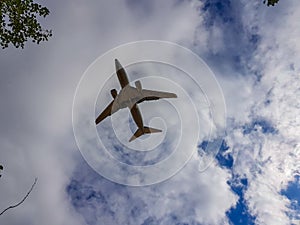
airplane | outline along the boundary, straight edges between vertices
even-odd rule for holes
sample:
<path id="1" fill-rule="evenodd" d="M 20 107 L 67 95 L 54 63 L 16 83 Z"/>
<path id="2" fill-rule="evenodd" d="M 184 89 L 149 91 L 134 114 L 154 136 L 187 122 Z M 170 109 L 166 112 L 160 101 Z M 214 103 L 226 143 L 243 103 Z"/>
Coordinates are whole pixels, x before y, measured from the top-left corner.
<path id="1" fill-rule="evenodd" d="M 145 126 L 144 127 L 142 116 L 138 106 L 139 103 L 146 101 L 157 100 L 163 98 L 177 98 L 177 95 L 173 93 L 165 92 L 143 89 L 140 81 L 136 81 L 135 84 L 136 87 L 130 86 L 128 78 L 125 70 L 117 59 L 115 59 L 115 66 L 118 79 L 121 87 L 119 94 L 116 89 L 112 89 L 111 92 L 113 99 L 112 101 L 95 120 L 96 125 L 109 116 L 121 109 L 125 108 L 129 109 L 134 120 L 138 128 L 134 134 L 129 140 L 130 142 L 143 135 L 146 134 L 162 132 L 162 130 Z"/>

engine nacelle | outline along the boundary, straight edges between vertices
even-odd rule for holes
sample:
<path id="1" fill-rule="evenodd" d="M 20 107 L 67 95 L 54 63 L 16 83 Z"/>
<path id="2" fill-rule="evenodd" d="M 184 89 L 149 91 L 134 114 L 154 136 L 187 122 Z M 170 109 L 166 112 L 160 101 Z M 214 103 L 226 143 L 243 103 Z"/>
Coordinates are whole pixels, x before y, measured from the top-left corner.
<path id="1" fill-rule="evenodd" d="M 117 90 L 116 89 L 112 89 L 111 92 L 112 97 L 115 99 L 116 98 L 118 94 L 117 95 Z"/>
<path id="2" fill-rule="evenodd" d="M 140 81 L 135 81 L 135 85 L 139 92 L 140 91 L 142 90 L 142 85 Z"/>

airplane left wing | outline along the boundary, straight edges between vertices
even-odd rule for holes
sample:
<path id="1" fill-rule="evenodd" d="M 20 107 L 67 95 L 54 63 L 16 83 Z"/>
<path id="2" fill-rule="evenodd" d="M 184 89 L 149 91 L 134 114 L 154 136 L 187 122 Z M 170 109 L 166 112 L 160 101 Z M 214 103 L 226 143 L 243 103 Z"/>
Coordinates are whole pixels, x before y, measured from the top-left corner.
<path id="1" fill-rule="evenodd" d="M 177 95 L 173 93 L 167 92 L 156 91 L 143 89 L 141 90 L 143 98 L 138 101 L 137 103 L 142 103 L 140 102 L 146 101 L 157 100 L 163 98 L 177 98 Z"/>

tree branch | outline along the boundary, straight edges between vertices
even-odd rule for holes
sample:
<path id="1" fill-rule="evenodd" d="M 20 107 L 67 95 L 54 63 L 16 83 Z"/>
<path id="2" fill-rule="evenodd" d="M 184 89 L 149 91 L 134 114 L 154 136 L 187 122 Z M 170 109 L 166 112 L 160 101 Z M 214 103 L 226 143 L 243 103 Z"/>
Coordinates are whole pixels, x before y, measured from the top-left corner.
<path id="1" fill-rule="evenodd" d="M 34 182 L 31 187 L 30 189 L 25 196 L 18 204 L 10 206 L 3 210 L 0 214 L 0 217 L 5 212 L 10 209 L 17 207 L 23 203 L 29 195 L 33 189 L 37 182 L 37 178 L 35 178 Z"/>

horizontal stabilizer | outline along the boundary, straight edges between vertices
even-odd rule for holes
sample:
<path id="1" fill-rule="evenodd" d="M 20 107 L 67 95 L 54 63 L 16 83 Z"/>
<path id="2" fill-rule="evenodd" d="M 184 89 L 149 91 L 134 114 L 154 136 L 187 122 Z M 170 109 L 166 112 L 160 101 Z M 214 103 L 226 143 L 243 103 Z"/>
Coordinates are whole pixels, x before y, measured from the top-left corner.
<path id="1" fill-rule="evenodd" d="M 154 128 L 146 127 L 144 127 L 144 132 L 148 134 L 149 133 L 155 133 L 162 132 L 162 130 Z"/>
<path id="2" fill-rule="evenodd" d="M 162 130 L 154 128 L 146 127 L 147 126 L 143 127 L 143 129 L 138 128 L 138 129 L 130 139 L 129 142 L 130 142 L 141 136 L 145 134 L 155 133 L 162 132 Z"/>

